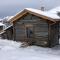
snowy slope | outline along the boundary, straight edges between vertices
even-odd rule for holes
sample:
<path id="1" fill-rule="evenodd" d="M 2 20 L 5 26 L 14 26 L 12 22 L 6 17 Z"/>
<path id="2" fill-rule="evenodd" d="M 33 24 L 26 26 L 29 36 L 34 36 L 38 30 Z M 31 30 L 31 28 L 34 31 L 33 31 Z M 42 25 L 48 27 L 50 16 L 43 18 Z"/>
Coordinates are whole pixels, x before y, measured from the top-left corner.
<path id="1" fill-rule="evenodd" d="M 60 46 L 59 46 L 52 48 L 45 48 L 34 46 L 32 46 L 24 48 L 20 47 L 21 43 L 11 41 L 7 40 L 1 40 L 0 38 L 0 60 L 60 60 Z"/>

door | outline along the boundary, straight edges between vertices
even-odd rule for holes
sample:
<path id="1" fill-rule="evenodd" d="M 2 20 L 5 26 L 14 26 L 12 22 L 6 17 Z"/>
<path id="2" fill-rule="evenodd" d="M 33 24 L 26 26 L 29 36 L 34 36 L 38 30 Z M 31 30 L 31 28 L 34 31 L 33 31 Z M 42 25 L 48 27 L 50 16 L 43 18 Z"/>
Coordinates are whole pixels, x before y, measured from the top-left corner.
<path id="1" fill-rule="evenodd" d="M 27 42 L 33 43 L 33 39 L 34 35 L 33 26 L 32 24 L 26 24 L 25 26 L 26 38 Z"/>

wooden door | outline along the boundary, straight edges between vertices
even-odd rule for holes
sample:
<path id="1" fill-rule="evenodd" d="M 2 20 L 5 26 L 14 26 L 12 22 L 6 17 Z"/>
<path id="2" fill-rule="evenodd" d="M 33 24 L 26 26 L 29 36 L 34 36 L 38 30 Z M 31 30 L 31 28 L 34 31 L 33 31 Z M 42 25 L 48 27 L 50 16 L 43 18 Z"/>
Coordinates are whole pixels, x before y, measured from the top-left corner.
<path id="1" fill-rule="evenodd" d="M 31 42 L 32 44 L 34 35 L 33 29 L 33 25 L 31 24 L 26 24 L 25 27 L 26 36 L 26 40 L 27 42 Z"/>

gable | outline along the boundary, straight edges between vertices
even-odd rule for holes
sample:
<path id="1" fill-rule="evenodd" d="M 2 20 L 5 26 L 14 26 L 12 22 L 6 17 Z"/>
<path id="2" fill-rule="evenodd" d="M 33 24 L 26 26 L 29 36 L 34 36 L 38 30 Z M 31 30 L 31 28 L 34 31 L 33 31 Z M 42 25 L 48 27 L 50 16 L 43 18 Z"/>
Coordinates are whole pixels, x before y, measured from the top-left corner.
<path id="1" fill-rule="evenodd" d="M 25 22 L 33 22 L 31 23 L 36 22 L 38 21 L 36 20 L 42 20 L 40 21 L 41 23 L 43 19 L 44 23 L 46 20 L 41 18 L 42 17 L 39 17 L 29 13 L 28 13 L 24 15 L 13 23 L 19 22 L 17 23 L 22 22 L 22 23 Z"/>
<path id="2" fill-rule="evenodd" d="M 20 18 L 18 20 L 20 19 L 23 20 L 21 19 L 28 20 L 32 19 L 30 20 L 35 19 L 41 19 L 39 17 L 29 13 L 27 13 Z"/>
<path id="3" fill-rule="evenodd" d="M 27 13 L 25 14 L 21 17 L 15 21 L 14 22 L 15 24 L 18 20 L 18 24 L 20 22 L 23 22 L 21 23 L 28 21 L 26 22 L 31 22 L 35 21 L 36 23 L 36 20 L 42 20 L 45 22 L 46 21 L 48 23 L 53 23 L 53 22 L 46 19 L 44 19 L 41 17 L 39 17 L 33 14 Z M 21 20 L 22 20 L 23 21 L 21 21 Z M 25 20 L 25 21 L 24 22 L 24 20 Z M 41 21 L 41 22 L 42 22 L 43 21 Z"/>
<path id="4" fill-rule="evenodd" d="M 40 10 L 40 13 L 37 13 L 34 11 L 35 12 L 25 9 L 24 10 L 18 13 L 12 18 L 10 20 L 11 24 L 13 21 L 13 23 L 19 19 L 20 18 L 24 16 L 28 13 L 34 15 L 38 17 L 40 17 L 53 23 L 55 23 L 57 22 L 53 19 L 48 17 L 48 16 L 43 15 L 39 14 L 42 12 Z M 37 10 L 37 12 L 38 12 L 38 11 Z"/>
<path id="5" fill-rule="evenodd" d="M 39 24 L 43 23 L 41 24 L 47 24 L 49 22 L 47 21 L 46 20 L 39 17 L 32 14 L 27 13 L 27 14 L 23 16 L 14 22 L 14 26 L 15 25 L 19 26 L 18 25 L 20 26 L 20 24 L 31 24 L 29 23 L 34 24 L 39 23 Z"/>

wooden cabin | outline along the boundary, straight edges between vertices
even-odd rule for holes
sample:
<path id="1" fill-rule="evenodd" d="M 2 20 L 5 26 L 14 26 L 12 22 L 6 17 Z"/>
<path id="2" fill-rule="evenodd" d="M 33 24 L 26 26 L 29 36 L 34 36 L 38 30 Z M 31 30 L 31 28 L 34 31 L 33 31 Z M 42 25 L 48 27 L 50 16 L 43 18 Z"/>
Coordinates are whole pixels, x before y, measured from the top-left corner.
<path id="1" fill-rule="evenodd" d="M 20 12 L 13 17 L 10 21 L 13 22 L 13 39 L 17 41 L 26 42 L 31 42 L 29 43 L 34 44 L 40 46 L 48 47 L 52 47 L 59 44 L 59 24 L 57 19 L 53 19 L 52 17 L 45 15 L 47 14 L 39 10 L 33 9 L 29 8 L 31 9 L 26 8 L 28 9 L 25 9 L 21 12 Z"/>
<path id="2" fill-rule="evenodd" d="M 14 40 L 13 39 L 13 26 L 12 25 L 10 26 L 3 30 L 4 31 L 0 33 L 2 39 Z"/>
<path id="3" fill-rule="evenodd" d="M 4 25 L 1 21 L 0 24 L 0 33 L 3 29 Z"/>
<path id="4" fill-rule="evenodd" d="M 3 31 L 5 30 L 1 31 L 0 36 L 1 39 L 7 39 L 7 36 L 5 31 Z"/>
<path id="5" fill-rule="evenodd" d="M 7 37 L 8 40 L 13 40 L 13 26 L 12 25 L 8 27 L 5 29 L 5 30 Z"/>

